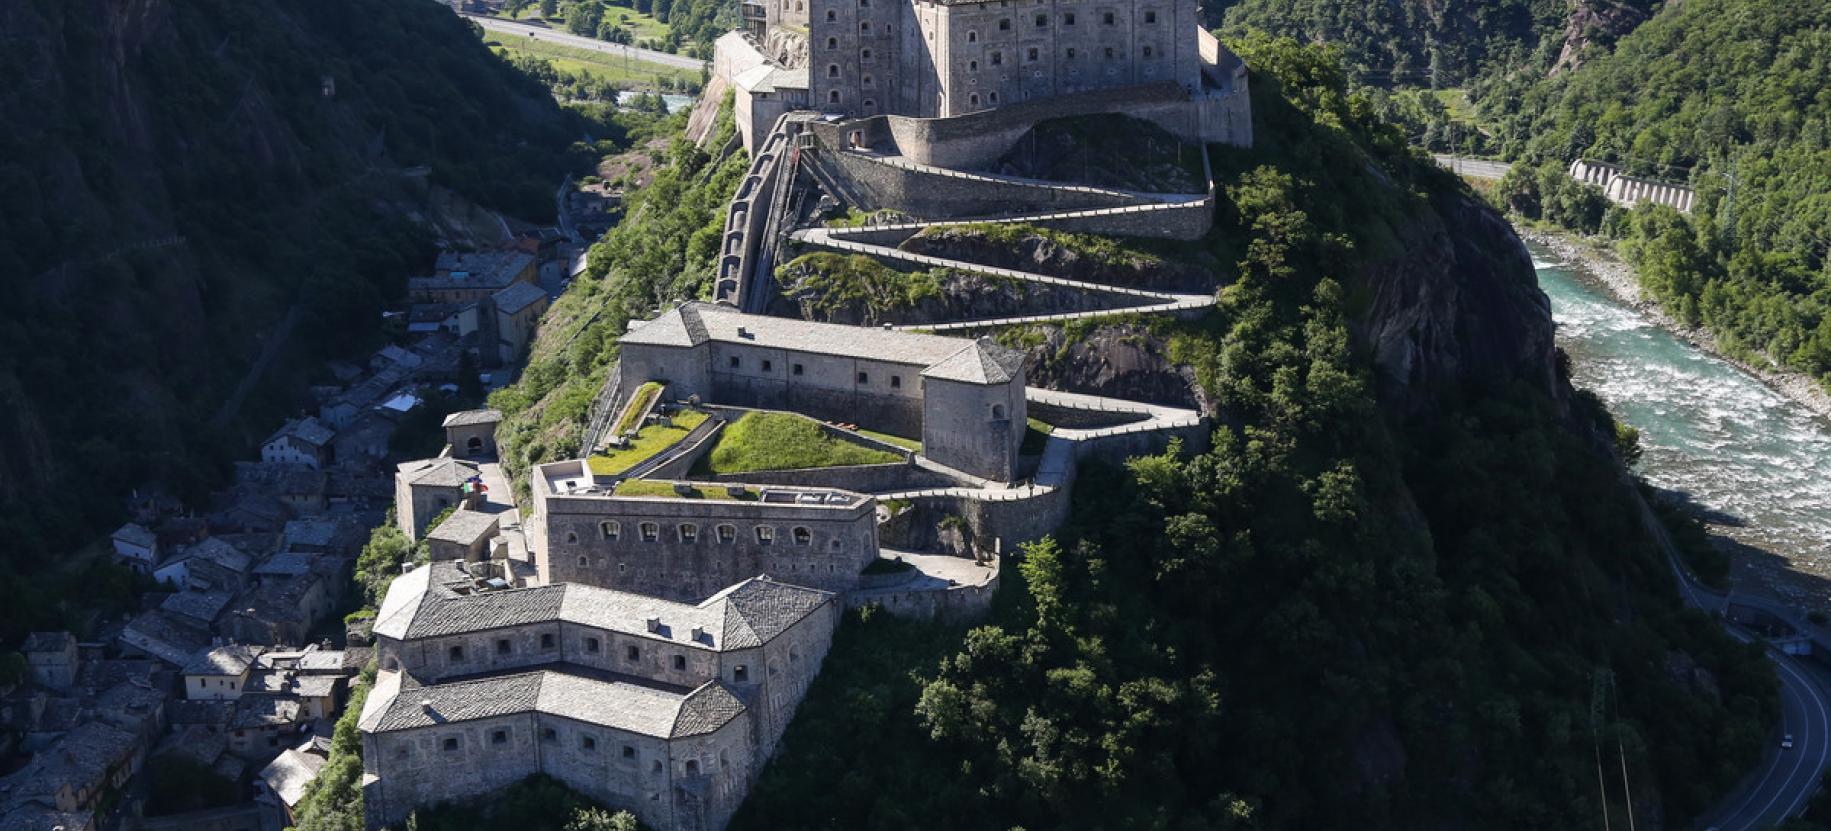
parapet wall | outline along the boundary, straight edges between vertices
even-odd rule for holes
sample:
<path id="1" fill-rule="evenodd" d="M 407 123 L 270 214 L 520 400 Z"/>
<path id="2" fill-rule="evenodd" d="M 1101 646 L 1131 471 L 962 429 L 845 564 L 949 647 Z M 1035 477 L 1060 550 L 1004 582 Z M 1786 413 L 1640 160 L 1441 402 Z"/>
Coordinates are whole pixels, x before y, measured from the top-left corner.
<path id="1" fill-rule="evenodd" d="M 1136 204 L 1136 200 L 1118 192 L 1068 186 L 1055 187 L 966 175 L 933 169 L 925 169 L 870 155 L 839 149 L 843 145 L 827 142 L 823 135 L 818 158 L 829 174 L 845 177 L 854 193 L 872 203 L 859 207 L 869 210 L 889 208 L 923 217 L 957 217 L 1117 207 Z"/>

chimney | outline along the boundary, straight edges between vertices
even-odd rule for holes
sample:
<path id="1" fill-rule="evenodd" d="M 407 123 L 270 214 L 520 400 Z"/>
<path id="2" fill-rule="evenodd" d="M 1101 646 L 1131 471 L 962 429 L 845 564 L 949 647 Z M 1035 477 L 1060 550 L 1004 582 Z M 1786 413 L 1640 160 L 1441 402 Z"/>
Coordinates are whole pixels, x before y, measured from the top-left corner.
<path id="1" fill-rule="evenodd" d="M 658 633 L 661 628 L 661 619 L 657 617 L 651 617 L 646 620 L 647 631 L 651 633 Z"/>
<path id="2" fill-rule="evenodd" d="M 423 712 L 429 714 L 433 713 L 434 709 L 432 701 L 429 699 L 422 699 L 420 703 Z"/>
<path id="3" fill-rule="evenodd" d="M 694 627 L 691 631 L 691 639 L 695 642 L 703 641 L 705 633 L 702 627 Z"/>

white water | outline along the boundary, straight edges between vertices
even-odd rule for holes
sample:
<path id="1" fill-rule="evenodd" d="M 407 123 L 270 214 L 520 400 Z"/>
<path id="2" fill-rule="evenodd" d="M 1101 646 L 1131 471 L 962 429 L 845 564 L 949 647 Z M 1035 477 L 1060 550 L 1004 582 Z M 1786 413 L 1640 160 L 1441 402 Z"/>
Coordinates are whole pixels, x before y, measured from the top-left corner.
<path id="1" fill-rule="evenodd" d="M 1831 579 L 1831 424 L 1730 364 L 1688 344 L 1620 302 L 1573 266 L 1551 261 L 1552 252 L 1532 248 L 1540 284 L 1551 300 L 1560 345 L 1571 355 L 1575 384 L 1600 394 L 1617 418 L 1639 429 L 1644 453 L 1639 472 L 1655 486 L 1684 492 L 1707 509 L 1725 514 L 1724 534 L 1786 560 L 1797 570 Z M 1823 582 L 1787 574 L 1786 562 L 1756 555 L 1738 555 L 1738 585 L 1757 583 L 1775 595 L 1820 606 L 1831 603 Z"/>

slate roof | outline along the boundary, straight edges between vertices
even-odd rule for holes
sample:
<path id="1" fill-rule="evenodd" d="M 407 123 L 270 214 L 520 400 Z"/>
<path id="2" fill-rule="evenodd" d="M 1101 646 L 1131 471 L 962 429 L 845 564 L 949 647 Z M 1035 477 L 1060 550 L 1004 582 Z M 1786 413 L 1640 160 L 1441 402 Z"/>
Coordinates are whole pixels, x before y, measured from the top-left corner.
<path id="1" fill-rule="evenodd" d="M 1024 354 L 999 345 L 987 338 L 982 338 L 948 358 L 925 369 L 921 374 L 925 377 L 976 384 L 1005 384 L 1023 377 Z"/>
<path id="2" fill-rule="evenodd" d="M 437 458 L 401 463 L 397 469 L 399 473 L 410 485 L 421 485 L 443 487 L 459 487 L 470 478 L 479 475 L 479 467 L 474 464 L 451 458 Z"/>
<path id="3" fill-rule="evenodd" d="M 253 558 L 227 541 L 212 537 L 193 544 L 183 554 L 188 557 L 206 559 L 236 573 L 247 573 Z"/>
<path id="4" fill-rule="evenodd" d="M 427 539 L 451 542 L 467 546 L 488 535 L 496 532 L 499 521 L 498 515 L 463 509 L 456 510 L 444 521 L 427 533 Z"/>
<path id="5" fill-rule="evenodd" d="M 286 523 L 284 530 L 284 541 L 289 548 L 303 547 L 321 549 L 328 549 L 336 544 L 339 533 L 338 523 L 321 520 L 294 520 Z"/>
<path id="6" fill-rule="evenodd" d="M 546 622 L 560 621 L 687 646 L 721 651 L 748 648 L 764 644 L 832 600 L 832 593 L 754 577 L 694 605 L 637 594 L 573 583 L 462 594 L 452 587 L 469 588 L 468 574 L 455 561 L 430 564 L 396 578 L 385 597 L 373 631 L 377 636 L 411 640 Z M 652 632 L 648 624 L 651 619 L 660 621 Z"/>
<path id="7" fill-rule="evenodd" d="M 318 421 L 315 417 L 307 417 L 290 421 L 268 438 L 264 444 L 269 444 L 284 438 L 289 438 L 314 447 L 322 447 L 330 442 L 334 435 L 334 430 Z"/>
<path id="8" fill-rule="evenodd" d="M 497 409 L 476 409 L 452 413 L 446 416 L 442 423 L 443 427 L 465 426 L 498 423 L 503 420 L 503 414 Z M 525 286 L 528 284 L 517 284 Z"/>
<path id="9" fill-rule="evenodd" d="M 116 540 L 143 547 L 150 547 L 156 544 L 157 539 L 155 534 L 145 527 L 136 523 L 128 523 L 119 528 L 111 537 Z"/>
<path id="10" fill-rule="evenodd" d="M 209 634 L 193 620 L 162 610 L 156 609 L 135 617 L 118 638 L 124 643 L 175 666 L 185 666 L 196 653 L 208 646 Z"/>
<path id="11" fill-rule="evenodd" d="M 183 666 L 183 672 L 188 675 L 238 676 L 248 671 L 262 651 L 261 647 L 249 644 L 231 644 L 201 651 Z"/>
<path id="12" fill-rule="evenodd" d="M 725 342 L 926 367 L 938 364 L 973 343 L 962 338 L 745 314 L 730 308 L 690 301 L 668 311 L 651 321 L 633 325 L 619 341 L 626 344 L 690 347 L 709 342 Z"/>
<path id="13" fill-rule="evenodd" d="M 240 729 L 298 724 L 306 720 L 301 702 L 291 698 L 272 696 L 248 696 L 237 700 L 235 715 L 230 724 L 230 729 Z"/>
<path id="14" fill-rule="evenodd" d="M 28 635 L 21 647 L 21 652 L 25 653 L 44 652 L 64 652 L 75 644 L 76 640 L 72 634 L 66 631 L 57 631 L 53 632 L 33 632 Z"/>
<path id="15" fill-rule="evenodd" d="M 391 691 L 393 697 L 371 713 L 366 711 L 363 728 L 367 732 L 387 732 L 533 712 L 558 716 L 586 723 L 665 739 L 713 732 L 743 713 L 744 704 L 716 680 L 689 692 L 672 691 L 605 676 L 599 677 L 552 670 L 526 672 Z"/>
<path id="16" fill-rule="evenodd" d="M 537 302 L 547 298 L 546 292 L 532 284 L 524 282 L 515 282 L 490 296 L 500 312 L 514 314 L 523 310 Z"/>
<path id="17" fill-rule="evenodd" d="M 323 757 L 289 748 L 280 754 L 258 773 L 266 784 L 289 808 L 297 805 L 302 798 L 306 787 L 316 777 L 327 760 Z"/>
<path id="18" fill-rule="evenodd" d="M 159 606 L 163 610 L 188 617 L 207 625 L 214 621 L 231 600 L 231 593 L 220 588 L 208 591 L 185 590 L 171 594 Z"/>

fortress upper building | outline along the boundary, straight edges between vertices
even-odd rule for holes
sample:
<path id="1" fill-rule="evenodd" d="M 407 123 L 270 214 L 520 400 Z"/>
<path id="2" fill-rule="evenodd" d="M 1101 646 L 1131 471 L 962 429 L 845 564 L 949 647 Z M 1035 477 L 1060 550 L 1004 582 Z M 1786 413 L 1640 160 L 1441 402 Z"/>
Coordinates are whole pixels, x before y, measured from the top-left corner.
<path id="1" fill-rule="evenodd" d="M 1176 96 L 1205 110 L 1170 128 L 1192 139 L 1250 145 L 1250 123 L 1239 118 L 1245 103 L 1229 100 L 1244 92 L 1245 66 L 1201 27 L 1196 0 L 744 0 L 745 31 L 719 40 L 715 72 L 736 90 L 740 129 L 750 150 L 783 112 L 803 109 L 856 118 L 887 116 L 921 119 L 950 118 L 1080 93 L 1131 87 L 1152 89 L 1138 103 Z"/>

